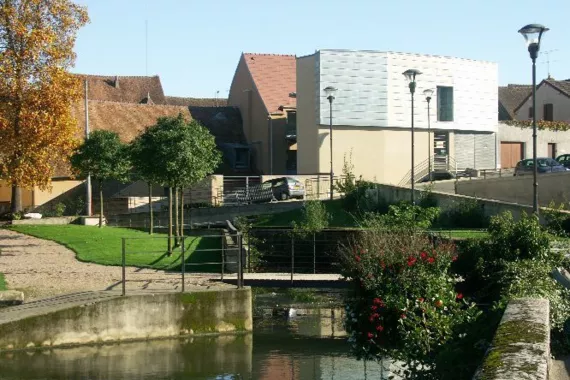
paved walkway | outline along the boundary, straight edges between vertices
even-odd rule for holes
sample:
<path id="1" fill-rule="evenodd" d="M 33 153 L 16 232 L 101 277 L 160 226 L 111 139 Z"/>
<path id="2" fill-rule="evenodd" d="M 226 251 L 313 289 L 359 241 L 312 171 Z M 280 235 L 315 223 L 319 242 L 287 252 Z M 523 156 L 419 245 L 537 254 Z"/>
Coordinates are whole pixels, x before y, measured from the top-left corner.
<path id="1" fill-rule="evenodd" d="M 552 360 L 549 375 L 549 380 L 570 380 L 570 356 L 562 360 Z"/>
<path id="2" fill-rule="evenodd" d="M 5 229 L 0 229 L 0 273 L 4 273 L 6 281 L 11 289 L 24 291 L 26 297 L 26 301 L 45 298 L 63 294 L 89 291 L 112 290 L 121 290 L 121 267 L 115 266 L 107 266 L 77 261 L 74 252 L 57 243 L 29 236 Z M 127 283 L 127 290 L 180 290 L 181 284 L 180 274 L 150 269 L 141 269 L 133 267 L 127 267 L 126 271 Z M 204 288 L 212 285 L 221 286 L 218 282 L 211 281 L 219 278 L 219 275 L 186 273 L 185 287 L 189 290 L 193 287 Z"/>

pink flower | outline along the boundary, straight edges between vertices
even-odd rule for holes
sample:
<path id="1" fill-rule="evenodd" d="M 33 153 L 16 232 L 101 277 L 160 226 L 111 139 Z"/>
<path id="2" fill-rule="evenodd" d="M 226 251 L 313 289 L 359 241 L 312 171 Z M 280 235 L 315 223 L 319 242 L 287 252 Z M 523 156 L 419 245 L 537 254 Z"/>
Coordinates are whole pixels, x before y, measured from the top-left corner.
<path id="1" fill-rule="evenodd" d="M 356 262 L 360 262 L 361 260 L 360 256 L 356 256 L 355 258 Z"/>
<path id="2" fill-rule="evenodd" d="M 456 262 L 455 261 L 457 260 L 458 256 L 456 255 L 452 257 L 452 261 Z"/>
<path id="3" fill-rule="evenodd" d="M 381 325 L 378 325 L 376 328 L 377 331 L 382 332 L 384 329 L 385 328 Z"/>
<path id="4" fill-rule="evenodd" d="M 367 336 L 369 340 L 370 339 L 371 340 L 374 336 L 371 332 L 368 332 Z"/>
<path id="5" fill-rule="evenodd" d="M 400 317 L 400 319 L 406 319 L 406 314 L 404 313 L 402 313 Z"/>
<path id="6" fill-rule="evenodd" d="M 372 305 L 371 308 L 371 310 L 376 311 L 378 308 L 378 306 L 376 305 Z"/>
<path id="7" fill-rule="evenodd" d="M 374 298 L 373 301 L 374 304 L 382 304 L 382 302 L 381 298 Z"/>

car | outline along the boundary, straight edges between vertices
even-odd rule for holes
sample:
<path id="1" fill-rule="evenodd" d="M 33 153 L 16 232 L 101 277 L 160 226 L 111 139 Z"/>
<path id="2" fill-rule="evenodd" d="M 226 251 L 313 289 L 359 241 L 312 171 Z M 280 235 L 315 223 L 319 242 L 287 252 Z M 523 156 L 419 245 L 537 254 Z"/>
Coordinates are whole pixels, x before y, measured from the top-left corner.
<path id="1" fill-rule="evenodd" d="M 305 197 L 305 190 L 303 184 L 295 178 L 287 177 L 281 177 L 273 179 L 264 182 L 262 185 L 270 184 L 274 198 L 278 200 L 286 200 L 291 198 L 295 198 L 302 199 Z"/>
<path id="2" fill-rule="evenodd" d="M 570 168 L 570 154 L 565 154 L 558 156 L 556 159 L 556 161 L 568 168 Z"/>
<path id="3" fill-rule="evenodd" d="M 537 173 L 546 173 L 561 172 L 570 170 L 560 163 L 555 160 L 551 158 L 537 158 Z M 533 159 L 525 159 L 518 162 L 515 168 L 514 176 L 518 176 L 529 175 L 533 174 Z"/>

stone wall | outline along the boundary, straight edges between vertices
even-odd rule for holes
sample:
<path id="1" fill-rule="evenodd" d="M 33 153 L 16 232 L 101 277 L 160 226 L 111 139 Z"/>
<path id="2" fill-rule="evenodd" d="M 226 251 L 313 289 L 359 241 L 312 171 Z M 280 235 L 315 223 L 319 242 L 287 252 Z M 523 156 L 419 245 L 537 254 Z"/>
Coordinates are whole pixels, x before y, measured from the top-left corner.
<path id="1" fill-rule="evenodd" d="M 547 380 L 550 360 L 550 340 L 549 301 L 544 299 L 532 299 L 527 298 L 512 300 L 507 306 L 490 348 L 482 365 L 474 379 L 499 380 L 531 379 L 536 380 Z"/>
<path id="2" fill-rule="evenodd" d="M 121 296 L 110 296 L 97 302 L 89 301 L 67 307 L 63 305 L 39 305 L 35 309 L 33 304 L 28 305 L 26 310 L 19 310 L 22 306 L 0 313 L 0 350 L 7 350 L 97 343 L 117 341 L 138 340 L 186 335 L 220 333 L 247 332 L 252 330 L 252 300 L 250 288 L 236 289 L 194 291 L 190 293 L 172 293 L 140 294 Z"/>

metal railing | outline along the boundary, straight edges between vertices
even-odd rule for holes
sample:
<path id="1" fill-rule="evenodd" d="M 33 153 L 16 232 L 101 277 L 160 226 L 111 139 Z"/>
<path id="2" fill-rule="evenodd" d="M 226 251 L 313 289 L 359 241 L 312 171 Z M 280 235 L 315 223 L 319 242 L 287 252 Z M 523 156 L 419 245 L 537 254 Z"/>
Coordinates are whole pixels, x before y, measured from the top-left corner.
<path id="1" fill-rule="evenodd" d="M 228 244 L 226 240 L 228 235 L 224 234 L 218 235 L 206 235 L 184 236 L 178 237 L 178 245 L 168 254 L 165 249 L 161 250 L 152 250 L 145 247 L 149 241 L 159 239 L 164 241 L 164 247 L 167 247 L 168 236 L 152 236 L 136 238 L 122 238 L 121 266 L 122 271 L 121 280 L 122 295 L 126 296 L 127 273 L 126 269 L 128 265 L 127 259 L 139 255 L 160 255 L 154 261 L 140 266 L 155 269 L 151 264 L 155 263 L 162 258 L 169 258 L 171 255 L 180 254 L 179 258 L 169 261 L 167 266 L 157 269 L 162 269 L 168 272 L 175 273 L 179 272 L 181 281 L 181 292 L 185 292 L 185 285 L 187 273 L 192 273 L 187 270 L 188 267 L 207 266 L 220 266 L 220 271 L 215 273 L 220 273 L 220 281 L 224 281 L 224 276 L 227 264 L 236 264 L 237 268 L 237 287 L 242 288 L 244 283 L 243 276 L 243 269 L 244 265 L 242 257 L 243 247 L 243 237 L 240 231 L 234 235 L 236 244 Z M 215 239 L 221 242 L 218 247 L 210 248 L 199 248 L 194 246 L 197 238 L 202 239 Z M 187 262 L 192 255 L 200 254 L 205 253 L 210 256 L 219 254 L 219 261 L 201 260 L 193 262 Z M 237 261 L 228 261 L 226 256 L 231 252 L 237 251 Z M 136 242 L 140 244 L 133 244 L 139 247 L 129 249 L 129 242 Z M 154 248 L 154 243 L 149 245 Z M 175 240 L 175 236 L 170 239 Z"/>
<path id="2" fill-rule="evenodd" d="M 449 156 L 442 156 L 434 155 L 416 165 L 414 168 L 414 172 L 415 182 L 419 182 L 427 178 L 429 181 L 430 169 L 431 167 L 431 173 L 438 172 L 448 172 L 456 178 L 460 170 L 455 159 Z M 406 186 L 411 184 L 411 170 L 409 170 L 399 183 L 398 186 Z"/>

